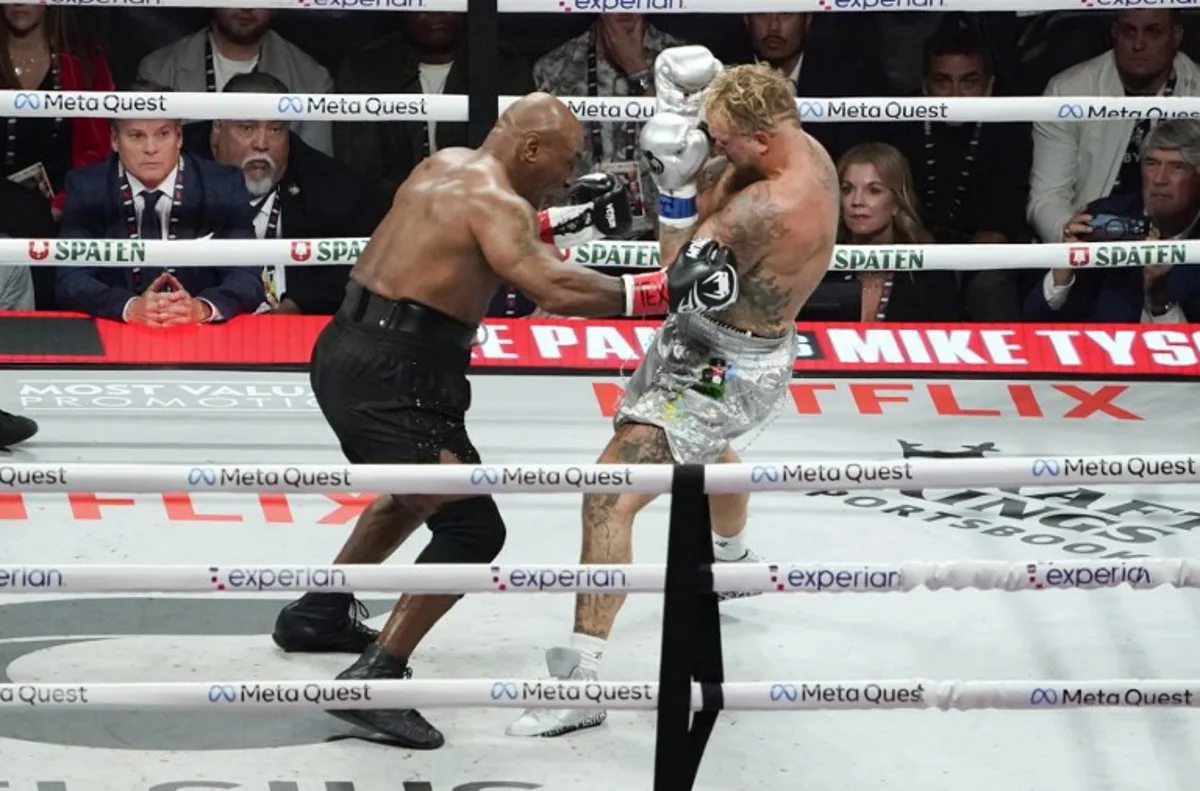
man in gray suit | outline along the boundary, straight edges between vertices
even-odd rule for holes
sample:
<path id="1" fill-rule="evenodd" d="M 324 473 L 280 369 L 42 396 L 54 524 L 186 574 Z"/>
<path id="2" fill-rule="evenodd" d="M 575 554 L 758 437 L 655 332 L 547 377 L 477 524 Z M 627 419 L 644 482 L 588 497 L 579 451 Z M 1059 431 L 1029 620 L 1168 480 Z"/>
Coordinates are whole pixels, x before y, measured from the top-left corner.
<path id="1" fill-rule="evenodd" d="M 260 71 L 275 77 L 300 94 L 321 94 L 333 91 L 333 81 L 330 73 L 315 60 L 271 29 L 271 11 L 263 9 L 226 9 L 213 10 L 210 25 L 174 43 L 149 54 L 139 64 L 138 77 L 182 92 L 220 92 L 228 80 L 238 74 Z M 323 121 L 298 121 L 292 123 L 292 130 L 311 146 L 329 155 L 333 153 L 331 124 Z"/>

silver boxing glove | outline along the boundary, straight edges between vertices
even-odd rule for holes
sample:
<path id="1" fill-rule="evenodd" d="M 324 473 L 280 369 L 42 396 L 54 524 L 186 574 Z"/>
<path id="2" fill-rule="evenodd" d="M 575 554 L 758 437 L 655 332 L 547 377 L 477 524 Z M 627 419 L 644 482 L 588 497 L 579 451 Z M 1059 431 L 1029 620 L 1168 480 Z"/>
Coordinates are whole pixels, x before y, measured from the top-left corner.
<path id="1" fill-rule="evenodd" d="M 679 227 L 691 227 L 697 219 L 696 201 L 697 191 L 695 181 L 710 155 L 710 143 L 707 135 L 693 120 L 672 112 L 659 112 L 642 127 L 640 138 L 640 148 L 652 178 L 659 191 L 659 221 L 664 224 Z"/>
<path id="2" fill-rule="evenodd" d="M 689 45 L 665 49 L 656 59 L 654 69 L 657 112 L 671 112 L 695 119 L 700 116 L 703 93 L 724 70 L 723 64 L 705 46 Z"/>

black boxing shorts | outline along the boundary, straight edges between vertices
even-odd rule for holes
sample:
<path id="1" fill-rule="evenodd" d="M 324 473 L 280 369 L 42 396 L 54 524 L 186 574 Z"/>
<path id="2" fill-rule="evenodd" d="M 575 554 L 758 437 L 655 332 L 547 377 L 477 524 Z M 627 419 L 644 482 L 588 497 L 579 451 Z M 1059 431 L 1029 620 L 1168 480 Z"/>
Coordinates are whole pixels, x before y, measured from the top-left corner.
<path id="1" fill-rule="evenodd" d="M 464 420 L 471 401 L 471 389 L 466 374 L 477 329 L 419 302 L 386 300 L 351 280 L 342 306 L 318 338 L 311 361 L 310 382 L 319 407 L 340 442 L 344 455 L 352 464 L 438 464 L 442 451 L 447 451 L 464 463 L 478 464 L 481 458 L 467 434 Z"/>

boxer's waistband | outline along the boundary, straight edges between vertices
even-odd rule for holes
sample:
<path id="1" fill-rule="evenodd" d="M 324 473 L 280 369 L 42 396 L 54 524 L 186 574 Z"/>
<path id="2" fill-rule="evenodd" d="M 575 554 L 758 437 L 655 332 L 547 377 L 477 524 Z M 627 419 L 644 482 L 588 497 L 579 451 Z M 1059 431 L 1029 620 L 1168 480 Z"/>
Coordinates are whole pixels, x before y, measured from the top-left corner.
<path id="1" fill-rule="evenodd" d="M 426 346 L 445 346 L 469 352 L 475 342 L 477 329 L 443 312 L 412 300 L 394 300 L 383 297 L 367 289 L 352 278 L 346 288 L 346 296 L 336 315 L 340 319 L 358 325 L 401 335 L 412 336 Z"/>

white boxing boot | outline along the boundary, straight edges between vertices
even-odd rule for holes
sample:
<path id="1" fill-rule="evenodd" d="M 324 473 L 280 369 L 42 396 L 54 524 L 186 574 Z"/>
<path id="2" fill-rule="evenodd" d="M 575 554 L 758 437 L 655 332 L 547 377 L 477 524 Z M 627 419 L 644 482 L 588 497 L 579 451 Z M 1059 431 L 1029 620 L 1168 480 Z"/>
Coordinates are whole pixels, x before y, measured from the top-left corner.
<path id="1" fill-rule="evenodd" d="M 512 736 L 539 737 L 553 737 L 588 728 L 599 726 L 606 720 L 607 712 L 602 709 L 532 709 L 526 711 L 506 729 L 506 734 Z M 572 648 L 556 647 L 546 650 L 546 660 L 551 677 L 561 680 L 582 681 L 594 681 L 599 678 L 596 670 L 582 668 L 580 651 Z"/>
<path id="2" fill-rule="evenodd" d="M 716 563 L 751 563 L 760 564 L 764 562 L 762 558 L 755 553 L 743 543 L 743 533 L 731 538 L 724 538 L 714 533 L 713 538 L 714 559 Z M 761 595 L 761 591 L 725 591 L 717 593 L 718 602 Z"/>

